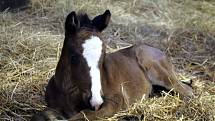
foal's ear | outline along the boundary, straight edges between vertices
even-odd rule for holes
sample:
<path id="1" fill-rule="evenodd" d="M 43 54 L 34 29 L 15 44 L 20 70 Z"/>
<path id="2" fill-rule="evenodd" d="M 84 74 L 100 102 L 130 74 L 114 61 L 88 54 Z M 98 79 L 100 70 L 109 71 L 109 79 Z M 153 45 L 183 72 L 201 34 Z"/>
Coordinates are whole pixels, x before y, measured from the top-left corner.
<path id="1" fill-rule="evenodd" d="M 77 31 L 80 25 L 79 21 L 75 12 L 76 11 L 73 11 L 68 15 L 67 16 L 65 24 L 65 30 L 66 34 L 75 34 Z"/>
<path id="2" fill-rule="evenodd" d="M 111 14 L 109 10 L 106 10 L 103 14 L 96 16 L 92 21 L 92 23 L 100 32 L 104 30 L 108 25 L 110 20 Z"/>

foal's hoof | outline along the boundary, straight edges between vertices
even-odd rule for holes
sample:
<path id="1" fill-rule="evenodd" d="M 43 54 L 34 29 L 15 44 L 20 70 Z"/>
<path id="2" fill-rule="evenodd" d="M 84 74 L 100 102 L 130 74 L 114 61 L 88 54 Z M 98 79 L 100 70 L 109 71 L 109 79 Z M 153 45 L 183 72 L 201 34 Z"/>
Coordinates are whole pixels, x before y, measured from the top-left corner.
<path id="1" fill-rule="evenodd" d="M 143 117 L 142 115 L 140 118 L 136 116 L 132 115 L 128 115 L 130 116 L 126 116 L 119 119 L 118 121 L 139 121 L 144 118 Z"/>

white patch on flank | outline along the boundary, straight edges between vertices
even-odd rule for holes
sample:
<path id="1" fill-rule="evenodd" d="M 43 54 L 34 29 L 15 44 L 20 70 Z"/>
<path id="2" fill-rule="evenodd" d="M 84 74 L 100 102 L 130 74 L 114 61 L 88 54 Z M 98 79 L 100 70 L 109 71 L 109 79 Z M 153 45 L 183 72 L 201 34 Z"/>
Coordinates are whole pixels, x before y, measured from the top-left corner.
<path id="1" fill-rule="evenodd" d="M 86 60 L 88 65 L 90 68 L 90 74 L 92 82 L 91 90 L 92 94 L 92 98 L 90 100 L 91 105 L 96 108 L 98 108 L 103 102 L 103 100 L 101 96 L 101 82 L 99 66 L 99 60 L 101 56 L 102 52 L 102 42 L 99 37 L 93 36 L 91 38 L 86 40 L 84 44 L 82 45 L 84 50 L 83 51 L 83 55 Z"/>

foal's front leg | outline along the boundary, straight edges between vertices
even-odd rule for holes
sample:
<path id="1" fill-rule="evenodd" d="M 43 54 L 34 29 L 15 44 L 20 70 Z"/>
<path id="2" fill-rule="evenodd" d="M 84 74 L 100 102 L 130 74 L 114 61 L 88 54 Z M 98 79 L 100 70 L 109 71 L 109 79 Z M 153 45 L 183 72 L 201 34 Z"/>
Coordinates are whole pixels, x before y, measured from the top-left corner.
<path id="1" fill-rule="evenodd" d="M 82 113 L 79 113 L 73 117 L 68 120 L 71 121 L 82 121 L 89 120 L 89 121 L 103 118 L 107 117 L 111 117 L 112 116 L 123 107 L 124 103 L 124 101 L 122 95 L 118 94 L 115 94 L 115 95 L 107 97 L 105 97 L 104 102 L 102 105 L 101 109 L 97 110 L 99 111 L 94 111 L 87 109 L 80 112 Z"/>

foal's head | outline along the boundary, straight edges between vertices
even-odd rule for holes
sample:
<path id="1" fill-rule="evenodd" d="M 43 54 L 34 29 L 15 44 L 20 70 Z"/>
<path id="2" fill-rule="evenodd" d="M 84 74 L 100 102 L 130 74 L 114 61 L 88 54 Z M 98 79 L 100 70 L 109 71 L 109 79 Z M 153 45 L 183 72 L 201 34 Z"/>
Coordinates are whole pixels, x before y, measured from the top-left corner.
<path id="1" fill-rule="evenodd" d="M 102 96 L 101 77 L 100 68 L 104 57 L 105 51 L 105 49 L 103 41 L 100 34 L 107 26 L 110 20 L 110 18 L 111 14 L 109 10 L 106 10 L 102 15 L 98 15 L 93 20 L 89 19 L 87 14 L 77 14 L 74 12 L 72 12 L 67 16 L 65 26 L 65 37 L 64 46 L 62 52 L 62 54 L 68 53 L 64 56 L 68 56 L 70 57 L 69 64 L 66 66 L 72 66 L 66 68 L 71 68 L 71 74 L 69 75 L 72 75 L 70 84 L 74 85 L 75 84 L 80 91 L 79 92 L 79 96 L 80 94 L 85 101 L 86 102 L 87 101 L 91 108 L 95 109 L 96 110 L 100 107 L 103 102 Z"/>

